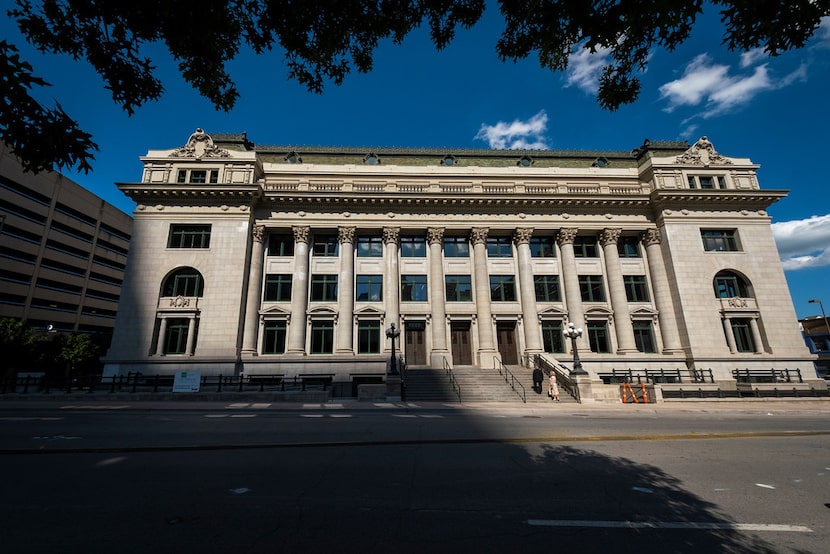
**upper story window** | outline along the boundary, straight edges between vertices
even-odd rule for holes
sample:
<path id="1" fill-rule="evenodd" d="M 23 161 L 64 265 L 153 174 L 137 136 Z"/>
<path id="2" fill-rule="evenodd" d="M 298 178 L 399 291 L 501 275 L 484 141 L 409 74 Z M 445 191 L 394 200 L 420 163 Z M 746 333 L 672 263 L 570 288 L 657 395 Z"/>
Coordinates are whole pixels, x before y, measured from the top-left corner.
<path id="1" fill-rule="evenodd" d="M 469 244 L 466 237 L 460 236 L 445 236 L 443 241 L 444 253 L 444 257 L 469 257 Z"/>
<path id="2" fill-rule="evenodd" d="M 286 234 L 270 234 L 268 238 L 268 256 L 294 256 L 294 241 L 293 236 Z"/>
<path id="3" fill-rule="evenodd" d="M 202 297 L 204 288 L 204 281 L 200 272 L 194 268 L 188 267 L 175 270 L 166 277 L 162 285 L 162 297 L 169 297 L 180 296 L 187 297 Z"/>
<path id="4" fill-rule="evenodd" d="M 364 236 L 362 237 L 358 237 L 357 246 L 357 257 L 383 257 L 383 244 L 382 237 L 378 236 Z"/>
<path id="5" fill-rule="evenodd" d="M 621 236 L 617 243 L 618 255 L 622 258 L 641 258 L 640 245 L 640 241 L 638 237 L 634 236 Z"/>
<path id="6" fill-rule="evenodd" d="M 445 275 L 445 287 L 446 301 L 451 302 L 472 301 L 472 292 L 471 277 L 468 275 Z"/>
<path id="7" fill-rule="evenodd" d="M 455 156 L 451 155 L 446 155 L 441 161 L 441 165 L 448 166 L 453 166 L 457 165 L 457 160 Z"/>
<path id="8" fill-rule="evenodd" d="M 512 257 L 512 246 L 510 237 L 502 236 L 495 236 L 491 237 L 488 237 L 486 243 L 488 257 L 493 258 L 501 258 Z"/>
<path id="9" fill-rule="evenodd" d="M 335 235 L 316 234 L 313 241 L 312 250 L 314 256 L 335 257 L 339 255 L 339 246 L 338 237 Z"/>
<path id="10" fill-rule="evenodd" d="M 750 289 L 748 283 L 741 276 L 734 272 L 724 270 L 716 274 L 714 281 L 714 290 L 717 298 L 747 298 L 751 297 Z"/>
<path id="11" fill-rule="evenodd" d="M 545 258 L 551 258 L 556 256 L 555 245 L 555 240 L 553 236 L 532 236 L 529 244 L 532 257 Z"/>
<path id="12" fill-rule="evenodd" d="M 491 301 L 495 302 L 504 301 L 516 301 L 515 276 L 511 275 L 490 275 L 490 285 Z"/>
<path id="13" fill-rule="evenodd" d="M 726 183 L 724 177 L 719 175 L 689 175 L 688 180 L 689 188 L 692 189 L 710 190 L 719 189 L 726 189 Z"/>
<path id="14" fill-rule="evenodd" d="M 177 174 L 177 183 L 183 183 L 200 184 L 209 183 L 213 184 L 218 183 L 219 173 L 218 169 L 201 170 L 190 169 L 192 170 L 180 169 Z"/>
<path id="15" fill-rule="evenodd" d="M 596 238 L 589 236 L 577 236 L 574 241 L 573 245 L 575 257 L 598 257 L 598 251 Z"/>
<path id="16" fill-rule="evenodd" d="M 740 249 L 738 238 L 735 230 L 701 229 L 700 233 L 705 251 L 739 251 Z"/>
<path id="17" fill-rule="evenodd" d="M 401 257 L 426 257 L 426 242 L 425 237 L 419 236 L 402 236 L 400 239 L 400 253 Z"/>
<path id="18" fill-rule="evenodd" d="M 209 248 L 211 231 L 211 224 L 171 224 L 169 233 L 168 244 L 168 248 Z"/>

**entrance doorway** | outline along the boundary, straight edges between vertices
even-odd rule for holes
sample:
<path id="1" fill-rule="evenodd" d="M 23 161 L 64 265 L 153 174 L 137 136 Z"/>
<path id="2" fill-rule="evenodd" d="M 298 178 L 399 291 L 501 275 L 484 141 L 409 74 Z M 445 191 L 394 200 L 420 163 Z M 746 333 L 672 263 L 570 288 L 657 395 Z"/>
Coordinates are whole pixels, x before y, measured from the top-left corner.
<path id="1" fill-rule="evenodd" d="M 405 355 L 407 365 L 426 365 L 425 323 L 426 322 L 406 322 L 405 327 L 404 339 L 405 343 Z"/>
<path id="2" fill-rule="evenodd" d="M 450 333 L 451 331 L 451 342 L 452 354 L 454 365 L 472 365 L 472 351 L 470 337 L 470 322 L 457 322 L 451 324 Z"/>
<path id="3" fill-rule="evenodd" d="M 515 322 L 509 322 L 507 323 L 497 323 L 497 335 L 498 349 L 502 359 L 502 363 L 506 365 L 518 365 L 518 351 L 515 339 Z"/>

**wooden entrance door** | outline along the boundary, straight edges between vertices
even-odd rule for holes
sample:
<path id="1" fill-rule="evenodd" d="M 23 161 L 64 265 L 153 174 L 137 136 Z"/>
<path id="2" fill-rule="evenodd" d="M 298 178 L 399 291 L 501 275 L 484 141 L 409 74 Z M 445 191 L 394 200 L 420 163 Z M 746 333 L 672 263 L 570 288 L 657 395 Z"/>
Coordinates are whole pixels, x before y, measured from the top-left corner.
<path id="1" fill-rule="evenodd" d="M 451 344 L 453 361 L 454 365 L 472 365 L 472 353 L 470 337 L 470 324 L 467 322 L 451 323 Z"/>
<path id="2" fill-rule="evenodd" d="M 515 339 L 515 323 L 499 323 L 497 326 L 497 336 L 498 348 L 502 361 L 506 365 L 518 365 L 518 351 Z"/>
<path id="3" fill-rule="evenodd" d="M 405 330 L 405 353 L 407 365 L 426 365 L 425 322 L 407 322 Z"/>

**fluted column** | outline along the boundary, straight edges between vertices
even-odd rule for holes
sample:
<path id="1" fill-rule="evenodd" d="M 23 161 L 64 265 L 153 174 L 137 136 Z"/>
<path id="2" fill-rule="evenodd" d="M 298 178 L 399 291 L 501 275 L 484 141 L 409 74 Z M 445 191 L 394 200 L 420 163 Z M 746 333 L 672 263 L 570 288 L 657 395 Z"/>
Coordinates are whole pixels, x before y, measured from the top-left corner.
<path id="1" fill-rule="evenodd" d="M 354 253 L 355 227 L 339 227 L 339 233 L 340 271 L 338 279 L 338 321 L 336 329 L 335 352 L 348 353 L 353 353 L 353 340 L 354 288 Z"/>
<path id="2" fill-rule="evenodd" d="M 637 352 L 624 283 L 617 245 L 622 230 L 618 228 L 605 228 L 601 234 L 599 240 L 604 252 L 606 271 L 609 287 L 609 294 L 613 315 L 617 341 L 617 353 Z"/>
<path id="3" fill-rule="evenodd" d="M 249 271 L 244 330 L 242 351 L 243 355 L 252 356 L 257 355 L 257 340 L 259 328 L 259 309 L 261 305 L 264 253 L 264 235 L 265 227 L 261 225 L 255 225 L 252 231 L 252 243 L 251 256 L 249 264 Z"/>
<path id="4" fill-rule="evenodd" d="M 513 239 L 517 249 L 518 259 L 518 271 L 521 299 L 526 350 L 531 354 L 543 352 L 543 348 L 541 332 L 541 327 L 537 313 L 537 308 L 531 254 L 529 243 L 533 232 L 533 228 L 516 228 Z"/>
<path id="5" fill-rule="evenodd" d="M 293 230 L 294 240 L 294 254 L 295 260 L 292 287 L 291 318 L 289 327 L 286 354 L 303 355 L 305 352 L 306 314 L 308 305 L 309 283 L 309 240 L 310 228 L 306 226 L 294 226 Z"/>
<path id="6" fill-rule="evenodd" d="M 400 328 L 400 280 L 398 258 L 398 249 L 400 232 L 400 228 L 394 227 L 384 227 L 383 232 L 384 254 L 384 289 L 385 307 L 387 320 L 386 327 L 393 322 L 399 330 Z M 388 346 L 391 348 L 391 341 Z"/>
<path id="7" fill-rule="evenodd" d="M 573 323 L 575 327 L 585 329 L 584 313 L 573 245 L 578 231 L 576 228 L 562 228 L 557 235 L 557 242 L 560 248 L 561 265 L 565 296 L 565 301 L 567 306 L 569 322 Z M 582 350 L 588 350 L 587 333 L 583 332 L 582 336 L 577 339 L 577 349 Z"/>
<path id="8" fill-rule="evenodd" d="M 655 306 L 658 311 L 658 318 L 663 344 L 663 353 L 682 352 L 682 349 L 669 286 L 669 282 L 660 245 L 662 238 L 659 229 L 649 229 L 643 234 L 642 239 L 645 248 L 652 285 Z"/>
<path id="9" fill-rule="evenodd" d="M 763 353 L 764 349 L 760 332 L 758 324 L 757 318 L 751 317 L 749 321 L 751 332 L 753 337 L 754 347 L 754 351 L 757 353 Z"/>
<path id="10" fill-rule="evenodd" d="M 489 228 L 473 228 L 471 232 L 471 240 L 473 247 L 475 286 L 475 297 L 477 317 L 479 360 L 481 366 L 491 366 L 496 351 L 494 339 L 489 276 L 487 268 L 487 257 L 486 244 Z"/>
<path id="11" fill-rule="evenodd" d="M 444 228 L 434 228 L 427 229 L 427 240 L 429 247 L 429 273 L 428 277 L 429 289 L 429 298 L 431 310 L 432 340 L 431 363 L 434 367 L 441 367 L 441 360 L 448 353 L 447 340 L 447 328 L 445 298 L 445 281 L 443 267 L 442 249 L 444 233 Z"/>

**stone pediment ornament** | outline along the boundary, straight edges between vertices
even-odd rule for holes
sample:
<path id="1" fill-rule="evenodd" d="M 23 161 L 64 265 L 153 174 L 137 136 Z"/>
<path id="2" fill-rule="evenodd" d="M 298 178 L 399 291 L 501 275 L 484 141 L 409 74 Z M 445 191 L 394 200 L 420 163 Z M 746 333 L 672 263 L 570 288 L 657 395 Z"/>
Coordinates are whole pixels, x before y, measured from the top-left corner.
<path id="1" fill-rule="evenodd" d="M 702 136 L 694 145 L 681 155 L 676 158 L 677 164 L 690 164 L 707 166 L 712 165 L 730 165 L 732 161 L 716 152 L 712 144 L 706 136 Z"/>
<path id="2" fill-rule="evenodd" d="M 206 157 L 229 157 L 230 153 L 226 150 L 218 148 L 214 143 L 212 138 L 204 132 L 202 128 L 197 128 L 195 132 L 191 134 L 186 144 L 170 154 L 170 157 L 190 157 L 198 159 Z"/>

